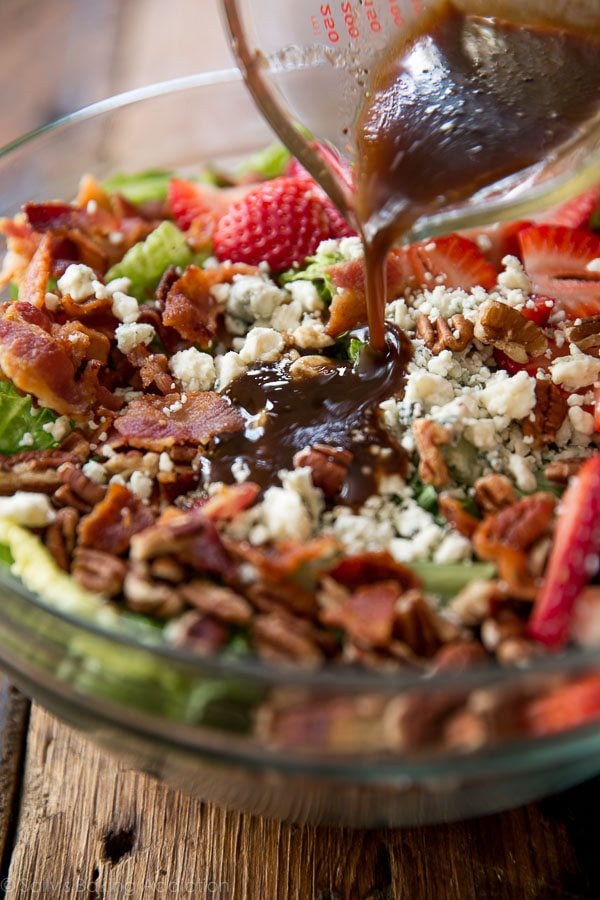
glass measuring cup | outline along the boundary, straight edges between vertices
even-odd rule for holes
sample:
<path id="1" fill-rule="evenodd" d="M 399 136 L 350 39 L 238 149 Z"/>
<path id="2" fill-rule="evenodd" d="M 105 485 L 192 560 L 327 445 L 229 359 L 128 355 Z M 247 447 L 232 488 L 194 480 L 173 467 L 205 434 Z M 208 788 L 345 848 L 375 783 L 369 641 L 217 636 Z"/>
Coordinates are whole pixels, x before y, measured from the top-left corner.
<path id="1" fill-rule="evenodd" d="M 370 71 L 389 43 L 403 31 L 409 37 L 422 17 L 443 6 L 445 0 L 296 0 L 274 5 L 271 0 L 221 0 L 234 51 L 252 95 L 266 118 L 287 146 L 325 189 L 344 215 L 355 224 L 351 175 L 354 153 L 354 127 L 368 88 Z M 405 239 L 412 240 L 442 232 L 528 216 L 544 207 L 558 203 L 600 181 L 600 112 L 571 139 L 542 161 L 477 192 L 472 198 L 417 220 Z M 512 0 L 454 0 L 455 7 L 468 14 L 578 29 L 588 33 L 600 33 L 600 0 Z"/>

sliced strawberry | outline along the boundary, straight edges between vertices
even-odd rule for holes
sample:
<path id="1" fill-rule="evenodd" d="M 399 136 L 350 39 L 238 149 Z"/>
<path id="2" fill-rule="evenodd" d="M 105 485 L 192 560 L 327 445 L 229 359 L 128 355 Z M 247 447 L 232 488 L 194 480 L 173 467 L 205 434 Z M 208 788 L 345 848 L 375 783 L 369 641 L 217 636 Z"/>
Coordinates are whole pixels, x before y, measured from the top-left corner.
<path id="1" fill-rule="evenodd" d="M 530 636 L 549 647 L 560 648 L 568 640 L 574 604 L 583 588 L 598 573 L 600 548 L 600 454 L 594 456 L 585 462 L 563 496 L 557 520 L 553 546 L 543 586 L 535 603 L 528 627 Z"/>
<path id="2" fill-rule="evenodd" d="M 326 193 L 296 158 L 292 158 L 286 168 L 285 174 L 289 177 L 304 178 L 310 182 L 321 196 L 328 215 L 330 226 L 330 233 L 329 237 L 337 239 L 345 237 L 356 236 L 357 233 L 348 223 Z M 346 183 L 351 184 L 351 175 L 347 169 L 343 169 L 343 175 L 342 180 Z M 338 170 L 342 165 L 338 158 L 337 163 Z M 326 148 L 321 148 L 323 149 L 333 156 L 333 153 Z"/>
<path id="3" fill-rule="evenodd" d="M 490 290 L 497 281 L 497 270 L 485 257 L 476 244 L 458 234 L 452 234 L 430 241 L 413 245 L 408 249 L 414 273 L 419 283 L 427 287 L 434 286 L 436 278 L 441 278 L 448 288 L 461 288 L 466 290 L 479 285 Z"/>
<path id="4" fill-rule="evenodd" d="M 498 366 L 513 375 L 520 371 L 525 371 L 532 376 L 536 375 L 538 371 L 548 371 L 555 359 L 569 354 L 569 346 L 566 340 L 560 348 L 553 339 L 549 338 L 547 351 L 539 357 L 531 358 L 525 363 L 516 362 L 501 350 L 494 349 L 494 357 Z"/>
<path id="5" fill-rule="evenodd" d="M 483 253 L 487 260 L 499 270 L 505 256 L 511 255 L 521 259 L 521 249 L 519 241 L 520 232 L 532 226 L 532 222 L 525 220 L 520 220 L 515 222 L 505 223 L 498 223 L 490 227 L 462 232 L 463 236 L 473 241 Z"/>
<path id="6" fill-rule="evenodd" d="M 265 260 L 274 271 L 281 271 L 301 262 L 315 252 L 320 242 L 330 237 L 330 221 L 322 197 L 312 184 L 303 178 L 293 178 L 282 176 L 254 187 L 242 199 L 231 206 L 218 222 L 214 236 L 214 253 L 220 259 L 257 265 Z"/>
<path id="7" fill-rule="evenodd" d="M 524 712 L 525 724 L 529 733 L 540 737 L 553 734 L 580 726 L 592 721 L 600 715 L 600 675 L 593 674 L 574 681 L 528 703 Z"/>
<path id="8" fill-rule="evenodd" d="M 600 237 L 591 232 L 580 229 L 572 229 L 564 226 L 542 225 L 529 228 L 520 232 L 519 237 L 524 265 L 536 293 L 547 295 L 556 300 L 569 318 L 585 317 L 600 314 L 600 273 L 587 268 L 593 260 L 600 258 Z"/>
<path id="9" fill-rule="evenodd" d="M 540 326 L 544 326 L 547 322 L 555 305 L 555 301 L 548 297 L 537 295 L 533 295 L 529 300 L 521 311 L 521 314 L 527 319 Z"/>
<path id="10" fill-rule="evenodd" d="M 250 188 L 246 186 L 237 186 L 229 188 L 218 188 L 212 185 L 189 181 L 184 179 L 173 178 L 169 181 L 167 202 L 169 210 L 179 228 L 186 232 L 194 222 L 220 218 L 232 204 L 247 194 Z"/>
<path id="11" fill-rule="evenodd" d="M 544 224 L 564 226 L 572 228 L 589 228 L 591 218 L 600 205 L 600 184 L 578 196 L 546 212 L 537 220 Z"/>
<path id="12" fill-rule="evenodd" d="M 594 393 L 595 401 L 594 408 L 595 430 L 597 433 L 600 432 L 600 385 L 596 385 L 594 388 Z"/>

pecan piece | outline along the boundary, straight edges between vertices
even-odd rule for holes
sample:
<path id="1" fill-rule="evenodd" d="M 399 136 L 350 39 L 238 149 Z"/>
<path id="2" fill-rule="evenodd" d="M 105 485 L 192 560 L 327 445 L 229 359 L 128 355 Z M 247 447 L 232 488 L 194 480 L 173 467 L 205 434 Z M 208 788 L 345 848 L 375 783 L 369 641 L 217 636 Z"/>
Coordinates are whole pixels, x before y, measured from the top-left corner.
<path id="1" fill-rule="evenodd" d="M 536 400 L 533 420 L 529 417 L 524 418 L 521 424 L 524 435 L 534 438 L 535 445 L 539 447 L 553 442 L 559 429 L 563 423 L 569 408 L 563 392 L 557 385 L 550 381 L 538 379 L 535 386 L 535 394 Z"/>
<path id="2" fill-rule="evenodd" d="M 289 373 L 293 380 L 302 380 L 311 378 L 326 374 L 336 367 L 335 361 L 320 355 L 308 355 L 300 357 L 291 364 L 289 368 Z"/>
<path id="3" fill-rule="evenodd" d="M 236 625 L 244 625 L 250 620 L 253 610 L 247 600 L 229 588 L 217 585 L 207 581 L 195 580 L 181 587 L 181 593 L 187 603 L 204 613 L 209 614 L 219 620 Z"/>
<path id="4" fill-rule="evenodd" d="M 71 506 L 84 513 L 88 512 L 98 503 L 102 501 L 106 493 L 106 488 L 95 483 L 85 476 L 82 471 L 71 463 L 65 463 L 58 468 L 58 473 L 62 486 L 56 491 L 54 498 L 60 505 Z"/>
<path id="5" fill-rule="evenodd" d="M 489 514 L 495 513 L 518 501 L 518 495 L 511 482 L 505 475 L 493 474 L 478 479 L 474 486 L 474 498 L 477 505 L 484 513 Z"/>
<path id="6" fill-rule="evenodd" d="M 348 450 L 323 444 L 315 444 L 296 453 L 293 460 L 294 466 L 298 468 L 306 466 L 311 469 L 313 484 L 322 490 L 326 497 L 334 497 L 341 491 L 347 476 L 354 455 Z"/>
<path id="7" fill-rule="evenodd" d="M 323 654 L 315 640 L 315 627 L 305 620 L 278 611 L 269 614 L 256 616 L 251 623 L 251 632 L 253 643 L 259 655 L 268 662 L 281 665 L 293 662 L 312 668 L 322 664 Z"/>
<path id="8" fill-rule="evenodd" d="M 65 571 L 70 572 L 70 562 L 76 542 L 76 535 L 79 518 L 79 511 L 68 507 L 58 510 L 54 520 L 48 527 L 45 537 L 45 545 L 59 566 Z"/>
<path id="9" fill-rule="evenodd" d="M 580 468 L 585 461 L 583 457 L 571 458 L 573 459 L 558 460 L 549 464 L 544 470 L 544 475 L 550 481 L 559 484 L 567 484 L 570 479 L 577 474 Z"/>
<path id="10" fill-rule="evenodd" d="M 168 639 L 173 646 L 185 649 L 189 649 L 204 654 L 214 654 L 225 645 L 229 637 L 229 629 L 221 622 L 194 610 L 190 610 L 168 625 Z"/>
<path id="11" fill-rule="evenodd" d="M 442 618 L 439 614 L 418 590 L 411 590 L 404 593 L 396 602 L 394 612 L 394 636 L 407 645 L 419 658 L 431 658 L 441 646 L 457 639 L 458 635 L 458 628 L 447 619 Z"/>
<path id="12" fill-rule="evenodd" d="M 442 351 L 447 349 L 453 352 L 460 352 L 466 349 L 474 335 L 474 324 L 462 315 L 458 314 L 453 316 L 448 320 L 439 316 L 433 324 L 425 314 L 418 317 L 416 325 L 416 334 L 435 355 L 439 355 Z"/>
<path id="13" fill-rule="evenodd" d="M 439 448 L 450 443 L 450 433 L 446 427 L 429 419 L 416 419 L 412 425 L 412 430 L 420 460 L 419 465 L 419 475 L 422 481 L 437 488 L 445 487 L 450 481 L 449 471 Z"/>
<path id="14" fill-rule="evenodd" d="M 122 590 L 126 572 L 126 565 L 124 561 L 109 553 L 82 547 L 78 547 L 75 552 L 73 560 L 72 574 L 77 583 L 87 590 L 110 597 L 118 595 Z"/>
<path id="15" fill-rule="evenodd" d="M 182 612 L 185 605 L 179 590 L 170 585 L 152 580 L 150 573 L 146 566 L 141 563 L 132 563 L 125 576 L 123 588 L 127 606 L 133 611 L 163 619 L 173 618 Z"/>
<path id="16" fill-rule="evenodd" d="M 537 580 L 532 574 L 528 564 L 528 551 L 552 526 L 553 513 L 556 505 L 556 499 L 553 495 L 545 493 L 537 493 L 522 500 L 485 519 L 473 536 L 473 545 L 476 553 L 481 559 L 493 561 L 497 564 L 501 577 L 508 585 L 513 596 L 522 599 L 534 599 L 537 591 Z"/>
<path id="17" fill-rule="evenodd" d="M 570 343 L 574 344 L 585 353 L 598 358 L 600 355 L 600 316 L 593 316 L 582 319 L 579 323 L 565 328 L 566 336 Z"/>
<path id="18" fill-rule="evenodd" d="M 465 510 L 460 500 L 447 494 L 442 494 L 439 498 L 439 512 L 454 529 L 464 536 L 470 538 L 473 534 L 479 524 L 479 520 Z"/>
<path id="19" fill-rule="evenodd" d="M 502 351 L 514 361 L 525 364 L 529 357 L 537 357 L 543 354 L 549 345 L 541 328 L 533 322 L 528 320 L 517 311 L 508 305 L 495 300 L 488 300 L 478 309 L 474 332 L 475 338 L 484 344 L 491 345 Z"/>

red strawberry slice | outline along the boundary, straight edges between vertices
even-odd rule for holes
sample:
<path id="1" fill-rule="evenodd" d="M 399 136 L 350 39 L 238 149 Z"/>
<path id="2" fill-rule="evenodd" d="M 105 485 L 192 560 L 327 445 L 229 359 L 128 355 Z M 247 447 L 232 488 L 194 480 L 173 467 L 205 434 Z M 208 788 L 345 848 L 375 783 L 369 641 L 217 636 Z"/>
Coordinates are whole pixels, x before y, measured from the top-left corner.
<path id="1" fill-rule="evenodd" d="M 356 236 L 357 233 L 348 223 L 326 193 L 296 158 L 292 158 L 286 168 L 285 174 L 289 177 L 303 178 L 310 182 L 321 196 L 328 215 L 330 226 L 330 237 L 336 239 L 345 237 Z M 345 181 L 349 177 L 346 172 L 343 180 Z"/>
<path id="2" fill-rule="evenodd" d="M 540 326 L 544 326 L 548 321 L 555 305 L 555 301 L 548 297 L 537 295 L 532 295 L 520 313 L 527 319 Z"/>
<path id="3" fill-rule="evenodd" d="M 519 237 L 524 264 L 536 293 L 544 294 L 556 299 L 569 318 L 585 317 L 600 314 L 600 272 L 591 271 L 588 266 L 592 261 L 600 258 L 600 237 L 591 232 L 580 229 L 573 229 L 563 226 L 542 225 L 521 231 Z"/>
<path id="4" fill-rule="evenodd" d="M 599 566 L 600 542 L 600 454 L 594 456 L 585 462 L 563 496 L 557 521 L 553 546 L 543 586 L 537 599 L 527 628 L 531 637 L 551 648 L 561 648 L 569 637 L 573 608 L 581 591 L 597 573 Z"/>
<path id="5" fill-rule="evenodd" d="M 564 226 L 572 228 L 588 228 L 592 217 L 600 205 L 600 184 L 578 196 L 548 211 L 538 218 L 540 223 Z"/>
<path id="6" fill-rule="evenodd" d="M 186 231 L 191 227 L 192 223 L 201 220 L 216 219 L 223 215 L 232 204 L 246 195 L 249 190 L 249 186 L 237 186 L 229 188 L 218 188 L 212 185 L 189 181 L 184 179 L 173 178 L 169 181 L 167 202 L 169 210 L 179 228 Z"/>
<path id="7" fill-rule="evenodd" d="M 528 732 L 539 737 L 557 733 L 586 724 L 600 716 L 600 675 L 593 674 L 574 681 L 530 702 L 526 707 L 524 713 L 525 722 Z"/>
<path id="8" fill-rule="evenodd" d="M 497 279 L 497 270 L 485 257 L 476 244 L 458 234 L 452 234 L 430 241 L 413 245 L 408 249 L 414 273 L 419 283 L 427 287 L 435 287 L 435 278 L 442 278 L 445 285 L 450 288 L 460 288 L 467 290 L 478 285 L 490 290 L 495 284 Z"/>
<path id="9" fill-rule="evenodd" d="M 250 190 L 245 197 L 233 204 L 218 222 L 214 236 L 214 252 L 219 259 L 256 265 L 263 261 L 267 262 L 273 271 L 282 271 L 300 262 L 315 252 L 320 242 L 330 237 L 330 221 L 322 198 L 311 183 L 304 179 L 283 176 L 261 184 Z"/>
<path id="10" fill-rule="evenodd" d="M 515 222 L 505 223 L 499 223 L 490 227 L 462 232 L 463 236 L 473 241 L 483 253 L 488 261 L 499 269 L 505 256 L 511 255 L 521 259 L 521 250 L 519 240 L 520 232 L 532 226 L 532 222 L 525 220 L 520 220 Z"/>
<path id="11" fill-rule="evenodd" d="M 594 408 L 595 430 L 597 433 L 600 432 L 600 385 L 596 385 L 594 389 L 594 393 L 595 399 Z"/>

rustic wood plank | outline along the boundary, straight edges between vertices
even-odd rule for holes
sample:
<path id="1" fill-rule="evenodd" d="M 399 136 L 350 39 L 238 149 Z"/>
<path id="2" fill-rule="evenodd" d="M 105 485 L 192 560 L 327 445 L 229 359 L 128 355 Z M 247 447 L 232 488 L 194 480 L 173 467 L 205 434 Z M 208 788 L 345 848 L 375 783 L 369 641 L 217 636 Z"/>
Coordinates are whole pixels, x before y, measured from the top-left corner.
<path id="1" fill-rule="evenodd" d="M 463 900 L 467 898 L 499 898 L 529 900 L 598 896 L 599 884 L 591 840 L 580 858 L 584 830 L 578 813 L 597 809 L 600 789 L 597 781 L 539 806 L 461 824 L 420 829 L 357 831 L 293 826 L 215 808 L 170 789 L 124 767 L 36 708 L 32 719 L 19 828 L 10 873 L 9 897 L 19 897 L 29 885 L 43 881 L 63 897 L 81 897 L 83 884 L 90 897 L 125 896 L 147 898 L 225 896 L 243 900 L 284 897 L 293 900 L 385 900 L 389 898 Z"/>
<path id="2" fill-rule="evenodd" d="M 24 757 L 25 740 L 29 713 L 29 702 L 0 675 L 0 874 L 7 861 L 15 822 L 16 806 L 20 784 L 21 767 Z"/>

